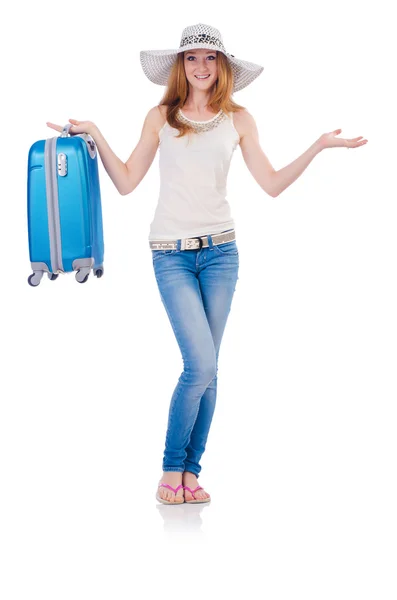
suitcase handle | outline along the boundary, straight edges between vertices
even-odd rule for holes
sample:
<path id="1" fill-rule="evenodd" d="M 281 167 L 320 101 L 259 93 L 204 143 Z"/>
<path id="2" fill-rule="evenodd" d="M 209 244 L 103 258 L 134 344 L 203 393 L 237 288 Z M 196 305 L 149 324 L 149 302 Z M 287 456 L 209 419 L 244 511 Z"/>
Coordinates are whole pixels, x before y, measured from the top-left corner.
<path id="1" fill-rule="evenodd" d="M 82 137 L 86 143 L 88 152 L 91 157 L 91 158 L 95 158 L 96 154 L 96 147 L 95 140 L 93 139 L 91 135 L 84 133 L 82 134 L 76 134 L 76 137 Z M 66 137 L 69 135 L 69 131 L 70 129 L 73 125 L 69 123 L 64 126 L 61 134 L 60 137 Z"/>
<path id="2" fill-rule="evenodd" d="M 67 137 L 69 133 L 69 131 L 72 126 L 73 125 L 69 123 L 65 125 L 60 136 L 61 137 Z"/>

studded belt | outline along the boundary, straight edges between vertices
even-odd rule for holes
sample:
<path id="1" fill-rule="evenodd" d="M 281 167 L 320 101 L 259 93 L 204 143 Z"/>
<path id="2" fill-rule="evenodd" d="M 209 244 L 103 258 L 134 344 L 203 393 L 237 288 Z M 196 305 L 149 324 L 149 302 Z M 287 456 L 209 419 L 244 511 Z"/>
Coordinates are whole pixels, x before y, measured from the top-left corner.
<path id="1" fill-rule="evenodd" d="M 193 238 L 187 238 L 176 240 L 167 241 L 163 240 L 155 241 L 157 240 L 150 240 L 149 245 L 151 250 L 174 250 L 178 249 L 183 250 L 194 250 L 209 247 L 208 239 L 207 235 Z M 234 229 L 216 234 L 210 234 L 214 245 L 220 245 L 235 240 L 236 238 Z"/>

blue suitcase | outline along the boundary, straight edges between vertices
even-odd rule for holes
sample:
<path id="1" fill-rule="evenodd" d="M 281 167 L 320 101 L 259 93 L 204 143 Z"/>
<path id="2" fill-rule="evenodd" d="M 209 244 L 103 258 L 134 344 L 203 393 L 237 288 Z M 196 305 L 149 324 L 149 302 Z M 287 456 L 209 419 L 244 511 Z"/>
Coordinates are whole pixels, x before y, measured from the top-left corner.
<path id="1" fill-rule="evenodd" d="M 38 286 L 46 271 L 50 280 L 56 279 L 59 273 L 75 272 L 75 278 L 80 283 L 86 282 L 92 268 L 94 276 L 101 277 L 104 271 L 103 264 L 104 248 L 101 201 L 96 144 L 92 137 L 87 134 L 68 135 L 71 124 L 66 124 L 60 136 L 34 142 L 30 149 L 28 159 L 27 198 L 29 250 L 33 274 L 29 276 L 28 283 L 32 286 Z"/>

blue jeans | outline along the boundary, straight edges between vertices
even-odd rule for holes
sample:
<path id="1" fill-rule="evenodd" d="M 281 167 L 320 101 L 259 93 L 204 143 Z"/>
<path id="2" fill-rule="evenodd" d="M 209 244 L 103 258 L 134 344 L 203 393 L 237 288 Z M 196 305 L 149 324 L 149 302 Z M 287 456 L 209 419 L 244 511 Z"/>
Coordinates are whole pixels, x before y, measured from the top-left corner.
<path id="1" fill-rule="evenodd" d="M 238 278 L 239 256 L 235 240 L 219 245 L 213 245 L 211 234 L 207 236 L 209 247 L 195 250 L 180 250 L 180 239 L 176 250 L 152 250 L 153 267 L 162 302 L 167 313 L 183 358 L 184 369 L 173 392 L 169 410 L 163 465 L 163 471 L 193 472 L 198 478 L 201 468 L 199 461 L 204 451 L 215 407 L 217 392 L 218 355 Z"/>

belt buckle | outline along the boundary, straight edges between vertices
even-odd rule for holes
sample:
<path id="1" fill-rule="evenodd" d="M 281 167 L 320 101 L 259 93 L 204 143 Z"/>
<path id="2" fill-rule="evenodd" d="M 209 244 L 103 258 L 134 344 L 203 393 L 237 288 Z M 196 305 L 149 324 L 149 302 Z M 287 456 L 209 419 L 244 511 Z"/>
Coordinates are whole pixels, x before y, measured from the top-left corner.
<path id="1" fill-rule="evenodd" d="M 185 250 L 194 249 L 191 244 L 192 241 L 195 240 L 199 240 L 199 249 L 201 249 L 203 245 L 203 241 L 202 238 L 198 237 L 194 238 L 186 238 L 181 241 L 181 250 Z"/>

